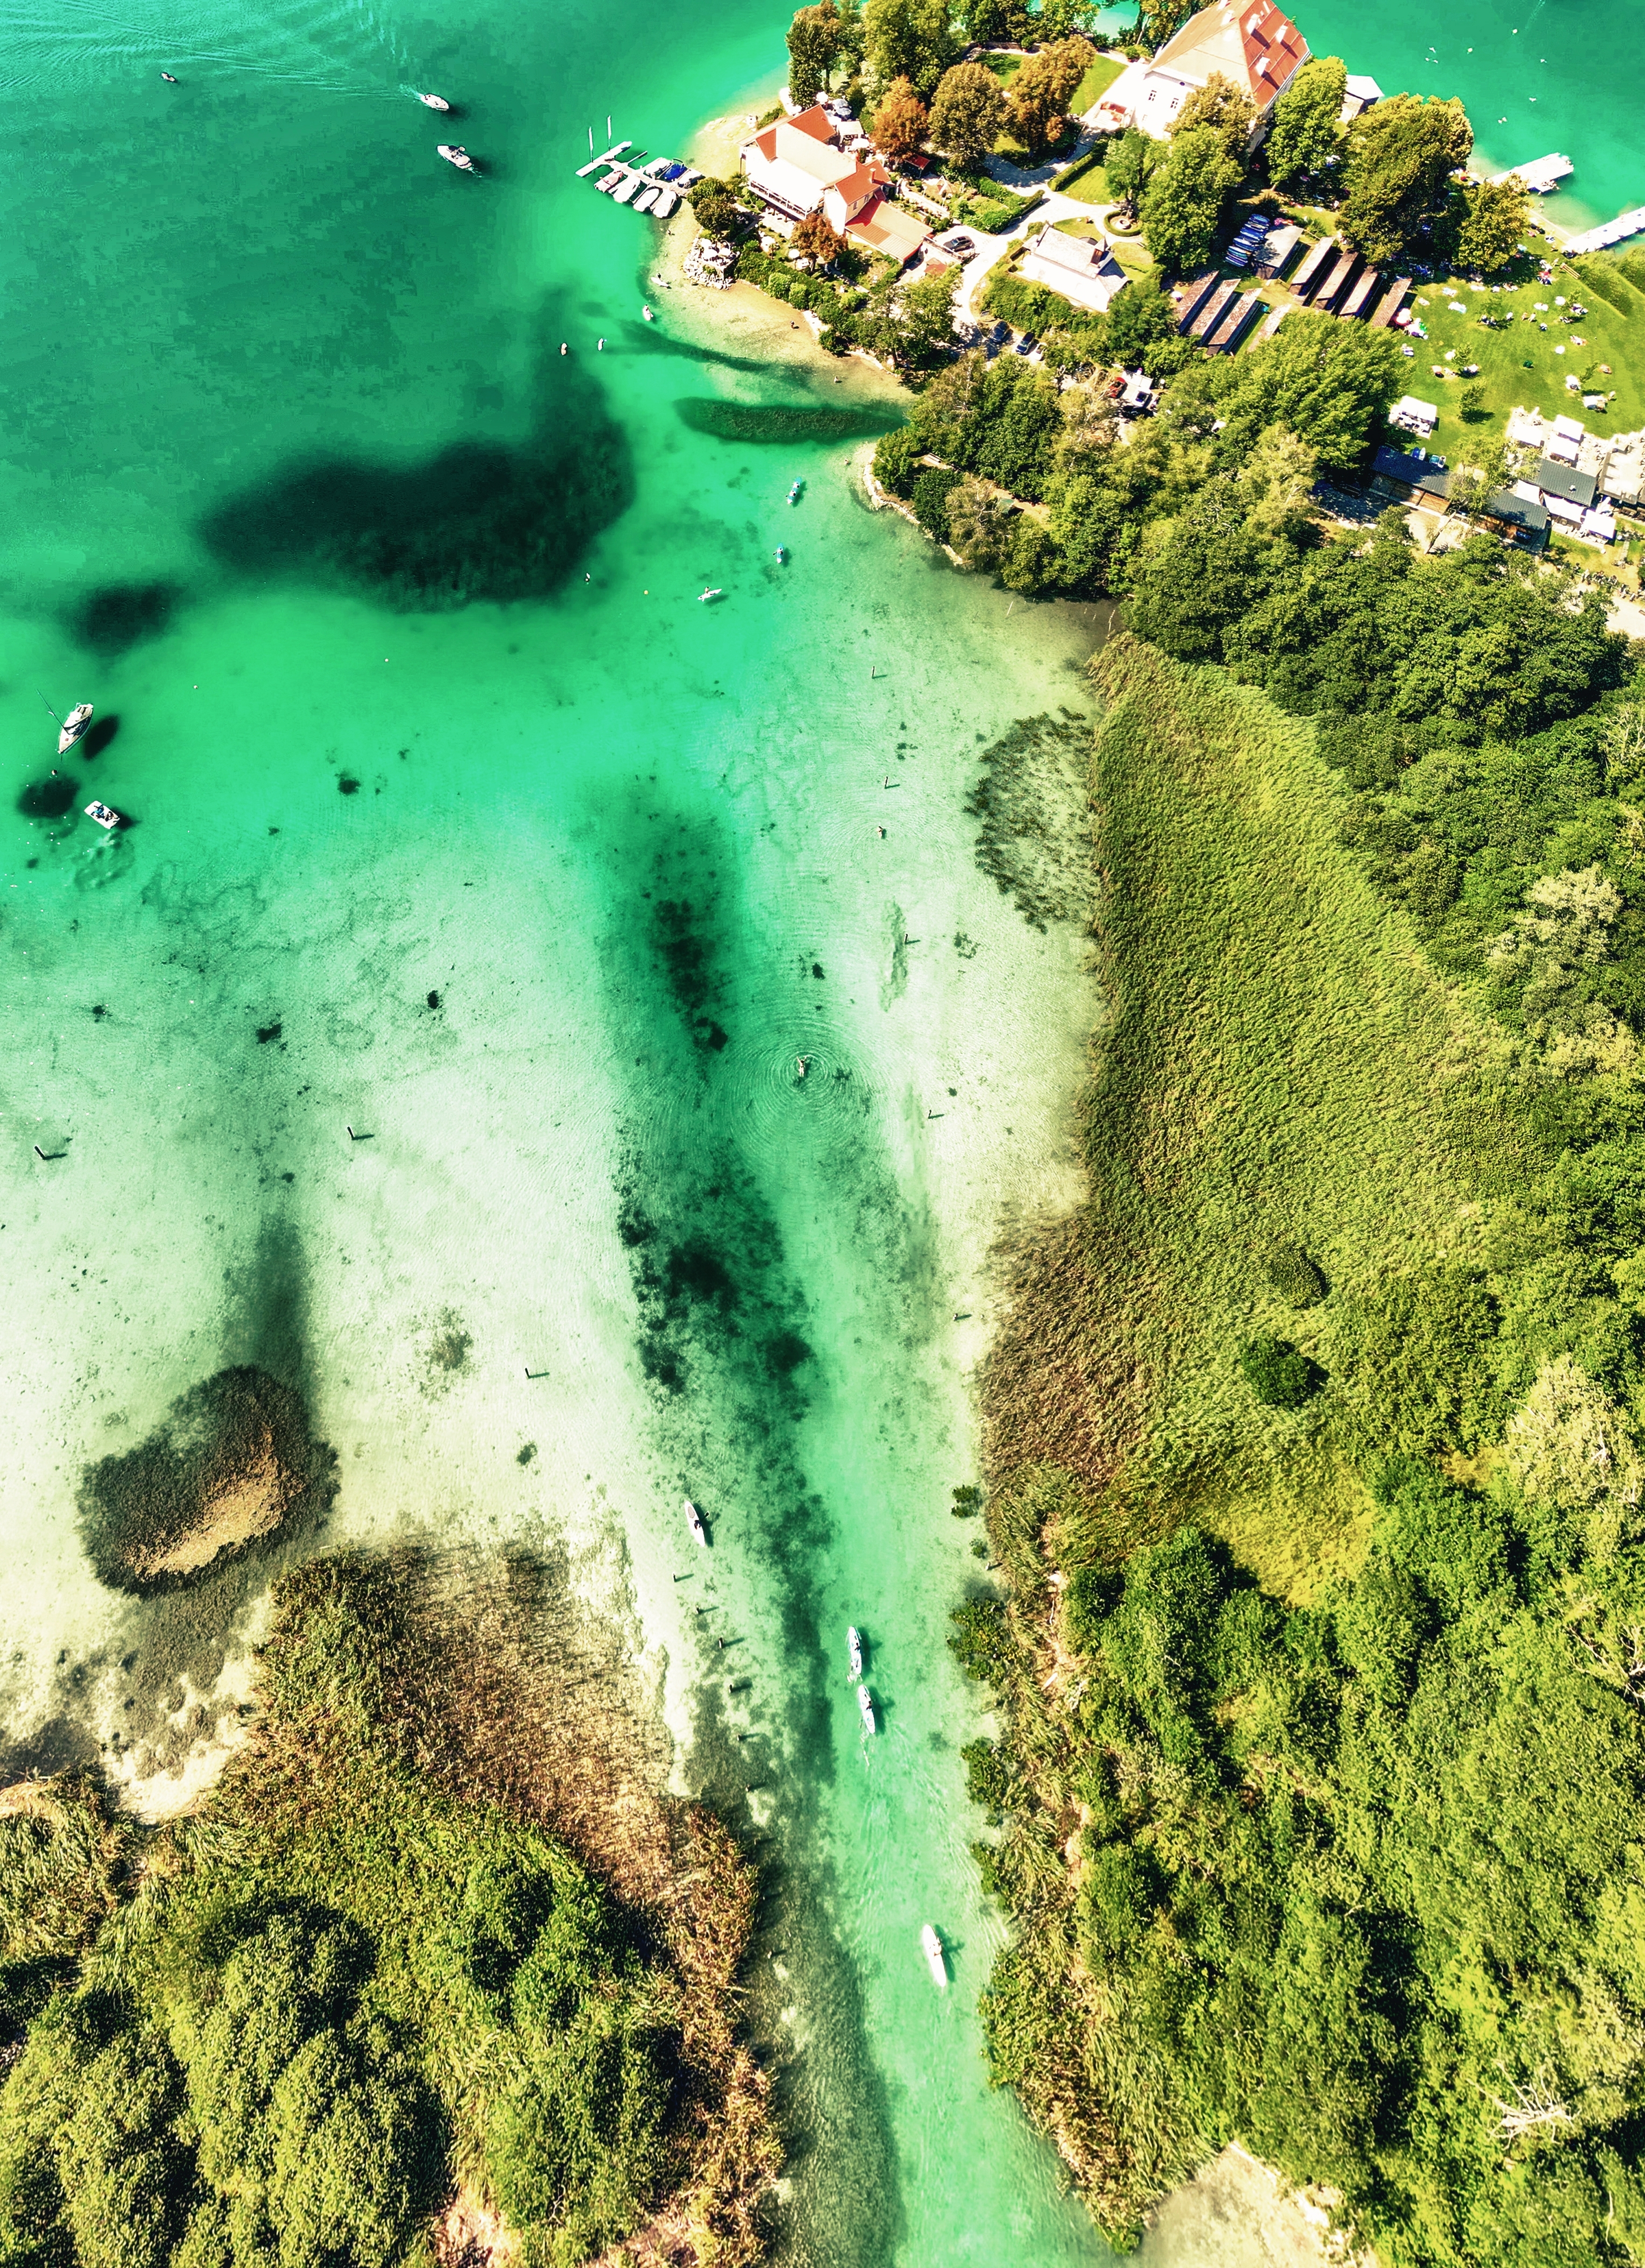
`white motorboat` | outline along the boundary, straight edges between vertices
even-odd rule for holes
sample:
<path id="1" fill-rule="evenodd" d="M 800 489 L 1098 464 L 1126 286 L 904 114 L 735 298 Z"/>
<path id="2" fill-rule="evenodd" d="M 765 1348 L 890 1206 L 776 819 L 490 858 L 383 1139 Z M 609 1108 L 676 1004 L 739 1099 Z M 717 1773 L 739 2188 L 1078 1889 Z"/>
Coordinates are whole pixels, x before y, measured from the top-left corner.
<path id="1" fill-rule="evenodd" d="M 856 1691 L 860 1712 L 865 1731 L 870 1735 L 875 1734 L 878 1729 L 873 1701 L 866 1683 L 857 1685 Z"/>
<path id="2" fill-rule="evenodd" d="M 82 703 L 71 710 L 67 718 L 61 720 L 57 753 L 61 755 L 67 753 L 85 733 L 94 713 L 93 703 Z"/>
<path id="3" fill-rule="evenodd" d="M 940 1989 L 946 1989 L 949 1981 L 945 1954 L 941 1937 L 935 1926 L 928 1923 L 922 1929 L 921 1942 L 934 1981 Z"/>
<path id="4" fill-rule="evenodd" d="M 656 186 L 646 186 L 633 198 L 631 209 L 636 212 L 645 212 L 650 210 L 660 192 Z"/>
<path id="5" fill-rule="evenodd" d="M 709 1539 L 701 1517 L 692 1501 L 688 1498 L 684 1500 L 684 1510 L 688 1528 L 695 1542 L 701 1546 L 707 1547 Z"/>
<path id="6" fill-rule="evenodd" d="M 699 603 L 709 603 L 717 600 L 726 594 L 722 587 L 715 586 L 704 590 L 699 596 Z"/>
<path id="7" fill-rule="evenodd" d="M 85 814 L 106 830 L 117 830 L 123 823 L 122 815 L 102 801 L 95 799 L 85 807 Z"/>
<path id="8" fill-rule="evenodd" d="M 861 1633 L 854 1625 L 848 1629 L 847 1638 L 848 1655 L 853 1678 L 860 1680 L 863 1673 L 864 1660 L 863 1646 Z"/>
<path id="9" fill-rule="evenodd" d="M 655 320 L 654 312 L 649 305 L 643 305 L 643 318 L 649 322 Z"/>
<path id="10" fill-rule="evenodd" d="M 458 169 L 476 175 L 478 169 L 474 160 L 462 145 L 437 144 L 437 155 Z"/>
<path id="11" fill-rule="evenodd" d="M 418 92 L 415 97 L 420 103 L 436 112 L 449 113 L 452 107 L 448 100 L 433 93 Z"/>

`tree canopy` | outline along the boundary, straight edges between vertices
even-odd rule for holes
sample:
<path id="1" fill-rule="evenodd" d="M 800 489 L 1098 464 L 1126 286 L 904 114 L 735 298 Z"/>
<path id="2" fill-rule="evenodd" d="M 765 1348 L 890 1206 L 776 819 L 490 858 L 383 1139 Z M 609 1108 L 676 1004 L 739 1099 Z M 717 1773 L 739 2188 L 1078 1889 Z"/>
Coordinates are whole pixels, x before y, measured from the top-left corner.
<path id="1" fill-rule="evenodd" d="M 1156 260 L 1167 272 L 1184 273 L 1203 265 L 1212 250 L 1223 206 L 1242 177 L 1243 166 L 1228 154 L 1221 134 L 1209 125 L 1196 125 L 1174 136 L 1146 192 L 1142 210 L 1145 242 Z"/>
<path id="2" fill-rule="evenodd" d="M 1456 192 L 1458 212 L 1454 254 L 1457 265 L 1486 275 L 1499 274 L 1515 262 L 1529 224 L 1529 194 L 1516 176 L 1500 182 L 1482 180 L 1467 182 Z"/>
<path id="3" fill-rule="evenodd" d="M 1004 115 L 1004 93 L 996 77 L 980 63 L 966 63 L 952 66 L 944 73 L 937 87 L 930 114 L 930 136 L 960 171 L 972 171 L 993 146 Z"/>
<path id="4" fill-rule="evenodd" d="M 798 107 L 807 107 L 827 85 L 841 47 L 841 22 L 834 0 L 818 0 L 818 4 L 804 6 L 793 17 L 786 40 L 789 63 L 789 85 L 791 99 Z"/>
<path id="5" fill-rule="evenodd" d="M 929 125 L 928 112 L 911 82 L 904 77 L 893 81 L 874 113 L 873 133 L 876 145 L 886 158 L 897 163 L 916 153 L 923 144 Z"/>
<path id="6" fill-rule="evenodd" d="M 319 1561 L 283 1587 L 266 1664 L 266 1722 L 195 1823 L 160 1834 L 149 1867 L 131 1867 L 114 1893 L 104 1863 L 132 1838 L 106 1823 L 91 1783 L 43 1784 L 30 1816 L 0 1824 L 8 1883 L 0 1901 L 0 2000 L 20 2044 L 0 2093 L 0 2259 L 20 2268 L 396 2268 L 427 2253 L 430 2218 L 452 2196 L 454 2169 L 504 2213 L 523 2258 L 571 2268 L 632 2234 L 683 2168 L 678 2107 L 687 2074 L 681 1980 L 659 1947 L 636 1951 L 631 1921 L 566 1847 L 483 1801 L 446 1796 L 404 1759 L 433 1733 L 419 1700 L 415 1744 L 381 1721 L 386 1661 L 420 1694 L 408 1629 L 384 1604 L 391 1579 Z M 63 1891 L 77 1872 L 84 1886 L 67 1931 Z M 42 1969 L 41 1931 L 57 1953 Z"/>
<path id="7" fill-rule="evenodd" d="M 879 87 L 888 88 L 898 79 L 907 79 L 923 99 L 931 96 L 945 70 L 958 59 L 961 46 L 951 20 L 948 0 L 868 0 L 863 18 L 864 57 Z"/>
<path id="8" fill-rule="evenodd" d="M 1228 158 L 1243 164 L 1257 113 L 1250 95 L 1221 72 L 1213 71 L 1204 85 L 1191 91 L 1169 128 L 1171 140 L 1197 127 L 1207 127 L 1215 133 Z"/>
<path id="9" fill-rule="evenodd" d="M 1280 188 L 1326 170 L 1340 153 L 1343 138 L 1340 114 L 1347 79 L 1346 63 L 1337 56 L 1310 57 L 1300 68 L 1273 106 L 1271 129 L 1262 148 L 1270 180 Z"/>
<path id="10" fill-rule="evenodd" d="M 1083 35 L 1076 35 L 1052 44 L 1028 57 L 1011 82 L 1006 101 L 1008 122 L 1030 151 L 1037 152 L 1054 142 L 1064 129 L 1068 105 L 1095 56 L 1095 49 Z"/>
<path id="11" fill-rule="evenodd" d="M 1132 126 L 1110 145 L 1105 165 L 1106 182 L 1118 201 L 1133 213 L 1140 210 L 1143 195 L 1164 154 L 1161 144 Z"/>
<path id="12" fill-rule="evenodd" d="M 1377 103 L 1357 117 L 1348 129 L 1340 232 L 1343 241 L 1375 267 L 1391 264 L 1433 228 L 1447 210 L 1453 173 L 1465 164 L 1472 146 L 1472 130 L 1460 100 L 1431 100 L 1400 93 Z"/>

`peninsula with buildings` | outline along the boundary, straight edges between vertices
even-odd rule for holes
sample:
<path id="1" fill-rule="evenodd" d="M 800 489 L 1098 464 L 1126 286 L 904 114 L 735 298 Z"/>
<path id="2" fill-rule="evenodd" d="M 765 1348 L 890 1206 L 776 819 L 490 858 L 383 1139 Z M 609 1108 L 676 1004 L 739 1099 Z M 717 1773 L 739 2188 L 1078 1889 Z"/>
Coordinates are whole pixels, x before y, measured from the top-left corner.
<path id="1" fill-rule="evenodd" d="M 1318 369 L 1355 406 L 1294 437 L 1311 453 L 1309 509 L 1320 526 L 1353 526 L 1398 504 L 1425 552 L 1482 534 L 1602 580 L 1613 593 L 1619 626 L 1645 628 L 1639 604 L 1645 406 L 1645 255 L 1601 254 L 1535 218 L 1533 200 L 1571 171 L 1558 153 L 1486 179 L 1471 170 L 1472 130 L 1460 104 L 1389 92 L 1337 57 L 1313 55 L 1303 29 L 1270 0 L 1211 0 L 1156 48 L 1100 52 L 1072 19 L 1035 42 L 1043 18 L 1026 17 L 1013 46 L 905 38 L 892 11 L 824 3 L 795 16 L 782 103 L 745 134 L 736 175 L 689 185 L 687 281 L 752 284 L 797 309 L 826 350 L 897 370 L 919 396 L 907 436 L 890 436 L 876 461 L 877 493 L 912 512 L 961 565 L 997 572 L 1024 594 L 1124 591 L 1103 562 L 1133 538 L 1090 512 L 1096 475 L 1125 467 L 1126 525 L 1147 519 L 1158 434 L 1232 392 L 1254 395 L 1267 371 Z M 966 441 L 936 439 L 941 407 L 975 361 Z M 1014 424 L 1036 423 L 1045 446 L 1002 453 L 980 439 L 1010 403 Z M 1112 444 L 1070 482 L 1070 424 Z"/>

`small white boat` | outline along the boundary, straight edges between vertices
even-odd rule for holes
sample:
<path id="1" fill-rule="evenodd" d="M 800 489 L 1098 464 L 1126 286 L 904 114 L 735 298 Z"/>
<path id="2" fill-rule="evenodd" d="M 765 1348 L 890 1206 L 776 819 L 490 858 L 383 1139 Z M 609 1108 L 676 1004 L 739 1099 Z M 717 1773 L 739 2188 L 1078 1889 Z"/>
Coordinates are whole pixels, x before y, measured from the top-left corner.
<path id="1" fill-rule="evenodd" d="M 775 556 L 778 563 L 787 563 L 788 556 L 786 546 L 780 545 L 775 548 Z"/>
<path id="2" fill-rule="evenodd" d="M 562 357 L 567 356 L 569 350 L 567 342 L 562 342 L 560 346 L 559 351 Z"/>
<path id="3" fill-rule="evenodd" d="M 102 801 L 95 799 L 85 807 L 85 814 L 102 828 L 112 831 L 119 828 L 123 823 L 122 815 Z"/>
<path id="4" fill-rule="evenodd" d="M 940 1989 L 946 1989 L 949 1981 L 945 1954 L 941 1937 L 934 1926 L 928 1923 L 922 1928 L 921 1943 L 934 1981 Z"/>
<path id="5" fill-rule="evenodd" d="M 853 1678 L 860 1680 L 863 1675 L 864 1660 L 863 1640 L 860 1631 L 854 1626 L 848 1628 L 847 1639 L 848 1660 Z"/>
<path id="6" fill-rule="evenodd" d="M 870 1736 L 876 1734 L 878 1728 L 873 1702 L 868 1687 L 865 1683 L 856 1687 L 860 1712 L 865 1731 Z"/>
<path id="7" fill-rule="evenodd" d="M 71 710 L 67 718 L 62 720 L 57 748 L 58 755 L 63 755 L 82 738 L 89 726 L 94 712 L 93 703 L 82 703 Z"/>
<path id="8" fill-rule="evenodd" d="M 688 1528 L 695 1542 L 701 1546 L 707 1547 L 709 1539 L 701 1517 L 692 1501 L 688 1498 L 684 1500 L 683 1506 Z"/>
<path id="9" fill-rule="evenodd" d="M 437 144 L 437 155 L 458 169 L 476 175 L 478 169 L 474 159 L 462 145 Z"/>
<path id="10" fill-rule="evenodd" d="M 797 479 L 791 484 L 787 501 L 791 504 L 797 504 L 804 491 L 804 482 L 803 479 Z"/>
<path id="11" fill-rule="evenodd" d="M 705 589 L 699 596 L 699 603 L 709 603 L 717 600 L 725 595 L 723 588 L 716 586 Z"/>
<path id="12" fill-rule="evenodd" d="M 416 92 L 415 99 L 422 105 L 437 112 L 448 113 L 452 106 L 446 99 L 430 92 Z"/>
<path id="13" fill-rule="evenodd" d="M 656 186 L 643 188 L 632 202 L 632 210 L 637 212 L 645 212 L 650 210 L 660 192 Z"/>
<path id="14" fill-rule="evenodd" d="M 603 335 L 597 340 L 597 350 L 603 352 L 606 345 L 606 342 Z"/>
<path id="15" fill-rule="evenodd" d="M 163 82 L 173 85 L 176 85 L 180 83 L 175 75 L 162 70 L 160 74 Z"/>
<path id="16" fill-rule="evenodd" d="M 643 305 L 643 318 L 649 322 L 655 320 L 654 312 L 649 305 Z"/>

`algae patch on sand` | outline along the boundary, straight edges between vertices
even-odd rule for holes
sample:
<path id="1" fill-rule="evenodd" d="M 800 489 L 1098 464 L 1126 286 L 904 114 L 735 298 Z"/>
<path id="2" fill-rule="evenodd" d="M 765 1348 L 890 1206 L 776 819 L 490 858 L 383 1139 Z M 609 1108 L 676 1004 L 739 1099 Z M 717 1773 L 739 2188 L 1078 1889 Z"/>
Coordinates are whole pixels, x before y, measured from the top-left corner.
<path id="1" fill-rule="evenodd" d="M 796 405 L 757 405 L 707 398 L 689 397 L 675 401 L 676 413 L 689 429 L 717 438 L 741 443 L 837 443 L 851 439 L 874 438 L 904 423 L 901 414 L 891 409 L 811 408 Z"/>
<path id="2" fill-rule="evenodd" d="M 142 1594 L 185 1583 L 208 1568 L 291 1528 L 330 1503 L 334 1453 L 312 1438 L 302 1396 L 262 1370 L 244 1366 L 224 1370 L 189 1390 L 173 1404 L 163 1425 L 131 1451 L 101 1459 L 84 1471 L 79 1494 L 81 1536 L 99 1579 L 112 1587 Z"/>

